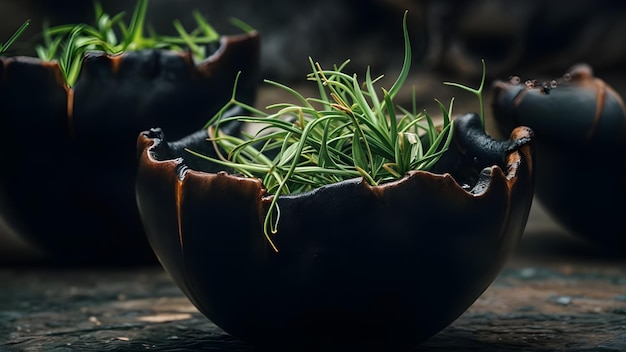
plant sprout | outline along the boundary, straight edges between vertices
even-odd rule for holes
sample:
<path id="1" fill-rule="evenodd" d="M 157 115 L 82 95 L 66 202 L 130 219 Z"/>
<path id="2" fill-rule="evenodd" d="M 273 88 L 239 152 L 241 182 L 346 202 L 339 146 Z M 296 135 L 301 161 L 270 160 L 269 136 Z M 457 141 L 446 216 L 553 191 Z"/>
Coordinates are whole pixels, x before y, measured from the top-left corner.
<path id="1" fill-rule="evenodd" d="M 30 20 L 26 20 L 9 38 L 5 43 L 0 43 L 0 55 L 4 54 L 13 43 L 17 40 L 30 24 Z"/>
<path id="2" fill-rule="evenodd" d="M 70 24 L 51 27 L 44 26 L 43 37 L 43 44 L 36 47 L 36 51 L 39 58 L 45 61 L 57 60 L 68 85 L 73 86 L 78 78 L 84 56 L 87 51 L 101 51 L 114 55 L 129 51 L 148 49 L 164 49 L 180 51 L 189 50 L 196 61 L 200 61 L 207 57 L 206 44 L 219 41 L 220 36 L 215 30 L 198 11 L 194 11 L 193 15 L 198 27 L 190 33 L 186 31 L 179 20 L 175 20 L 173 24 L 179 36 L 164 36 L 156 34 L 153 29 L 147 28 L 149 35 L 145 35 L 146 25 L 145 21 L 149 0 L 138 0 L 129 23 L 123 21 L 125 13 L 121 12 L 113 16 L 106 13 L 97 1 L 94 6 L 95 12 L 95 25 L 79 24 Z M 232 21 L 235 25 L 248 32 L 253 30 L 240 21 Z"/>
<path id="3" fill-rule="evenodd" d="M 484 87 L 486 76 L 486 66 L 485 61 L 486 60 L 482 59 L 482 75 L 480 84 L 478 89 L 474 89 L 464 85 L 458 83 L 452 82 L 444 82 L 443 84 L 457 87 L 469 92 L 477 96 L 479 103 L 479 109 L 480 113 L 479 114 L 481 122 L 483 128 L 485 127 L 484 108 L 482 95 Z"/>
<path id="4" fill-rule="evenodd" d="M 408 76 L 411 63 L 411 48 L 404 14 L 403 25 L 405 53 L 401 72 L 389 90 L 375 87 L 382 76 L 373 79 L 369 67 L 362 82 L 355 73 L 351 75 L 344 72 L 349 60 L 331 70 L 323 69 L 320 64 L 309 59 L 312 71 L 306 78 L 316 84 L 320 97 L 305 97 L 290 87 L 268 80 L 264 82 L 283 90 L 296 98 L 299 104 L 281 103 L 270 105 L 263 111 L 235 99 L 236 83 L 231 99 L 206 125 L 209 130 L 209 139 L 218 154 L 215 158 L 187 149 L 189 153 L 233 170 L 243 176 L 260 178 L 268 194 L 274 194 L 264 224 L 264 234 L 274 250 L 278 251 L 270 237 L 278 231 L 280 212 L 277 201 L 279 195 L 305 192 L 321 186 L 360 176 L 369 184 L 374 186 L 401 178 L 412 170 L 429 170 L 447 149 L 452 139 L 452 100 L 448 109 L 436 99 L 443 115 L 443 124 L 437 127 L 427 111 L 411 111 L 395 105 L 394 100 Z M 262 127 L 254 134 L 245 134 L 241 137 L 220 133 L 220 125 L 233 121 L 257 124 Z M 251 115 L 226 117 L 221 116 L 235 105 L 247 111 Z"/>

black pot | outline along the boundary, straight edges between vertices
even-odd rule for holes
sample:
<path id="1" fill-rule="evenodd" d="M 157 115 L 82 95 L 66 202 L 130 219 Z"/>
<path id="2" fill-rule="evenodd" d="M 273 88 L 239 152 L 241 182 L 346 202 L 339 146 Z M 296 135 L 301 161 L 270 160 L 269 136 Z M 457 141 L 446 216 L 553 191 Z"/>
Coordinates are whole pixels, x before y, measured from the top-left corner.
<path id="1" fill-rule="evenodd" d="M 267 195 L 259 179 L 239 177 L 220 170 L 218 166 L 186 153 L 184 147 L 211 154 L 206 132 L 200 131 L 182 140 L 169 142 L 160 128 L 144 132 L 138 137 L 139 163 L 136 188 L 138 206 L 151 244 L 161 263 L 194 305 L 213 322 L 229 333 L 255 346 L 296 350 L 390 350 L 414 347 L 451 323 L 473 303 L 498 275 L 507 256 L 517 244 L 525 226 L 533 194 L 531 129 L 520 127 L 513 132 L 510 140 L 496 141 L 485 135 L 477 115 L 471 114 L 456 118 L 453 145 L 436 166 L 436 172 L 413 171 L 398 181 L 372 187 L 359 178 L 328 185 L 306 193 L 279 197 L 281 220 L 277 234 L 272 238 L 278 249 L 274 252 L 263 235 L 263 220 L 272 197 Z"/>
<path id="2" fill-rule="evenodd" d="M 136 137 L 138 133 L 155 125 L 164 126 L 178 139 L 202 127 L 207 120 L 230 99 L 237 72 L 242 71 L 238 86 L 238 99 L 250 103 L 254 101 L 258 79 L 260 41 L 257 33 L 223 36 L 216 45 L 214 55 L 196 64 L 190 54 L 161 50 L 144 50 L 112 56 L 101 53 L 86 54 L 80 77 L 73 88 L 67 88 L 56 62 L 44 62 L 30 57 L 0 57 L 0 154 L 5 165 L 0 172 L 0 215 L 19 235 L 49 255 L 50 259 L 71 262 L 99 262 L 115 264 L 150 261 L 156 262 L 145 237 L 136 206 L 134 190 L 134 179 L 137 167 Z"/>
<path id="3" fill-rule="evenodd" d="M 536 134 L 537 161 L 536 166 L 537 183 L 536 192 L 537 198 L 556 221 L 573 233 L 604 250 L 626 251 L 626 166 L 626 108 L 620 95 L 602 80 L 593 76 L 591 68 L 586 65 L 576 65 L 563 78 L 552 82 L 522 82 L 518 80 L 495 82 L 493 111 L 496 126 L 502 133 L 508 133 L 519 124 L 530 126 Z"/>

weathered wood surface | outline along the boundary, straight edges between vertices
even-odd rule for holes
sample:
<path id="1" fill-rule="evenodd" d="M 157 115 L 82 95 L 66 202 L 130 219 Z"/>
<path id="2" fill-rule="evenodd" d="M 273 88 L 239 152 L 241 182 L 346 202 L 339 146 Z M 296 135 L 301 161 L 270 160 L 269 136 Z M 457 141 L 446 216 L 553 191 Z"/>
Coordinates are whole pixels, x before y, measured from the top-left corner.
<path id="1" fill-rule="evenodd" d="M 45 268 L 38 266 L 5 266 L 0 268 L 0 351 L 199 351 L 254 351 L 251 347 L 224 333 L 196 310 L 160 267 L 129 268 Z M 499 277 L 465 314 L 447 328 L 420 346 L 420 351 L 626 351 L 626 258 L 606 257 L 598 254 L 545 220 L 541 212 L 533 211 L 534 215 L 519 250 Z"/>

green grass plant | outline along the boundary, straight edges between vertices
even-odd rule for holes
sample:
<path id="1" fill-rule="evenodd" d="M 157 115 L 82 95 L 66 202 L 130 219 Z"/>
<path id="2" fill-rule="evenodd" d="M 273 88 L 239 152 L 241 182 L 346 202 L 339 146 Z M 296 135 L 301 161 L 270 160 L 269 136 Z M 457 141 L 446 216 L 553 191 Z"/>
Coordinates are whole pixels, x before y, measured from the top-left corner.
<path id="1" fill-rule="evenodd" d="M 302 193 L 326 185 L 360 177 L 372 187 L 399 179 L 412 170 L 429 170 L 449 147 L 453 133 L 452 109 L 454 98 L 447 107 L 437 100 L 443 118 L 441 124 L 436 124 L 426 110 L 416 111 L 414 93 L 412 110 L 397 106 L 395 99 L 409 75 L 412 57 L 405 15 L 403 19 L 404 47 L 404 61 L 398 77 L 388 90 L 377 86 L 383 76 L 374 78 L 368 67 L 363 78 L 344 72 L 350 60 L 330 70 L 322 68 L 320 64 L 309 58 L 311 71 L 306 78 L 316 85 L 319 97 L 306 97 L 288 86 L 269 80 L 264 81 L 294 97 L 298 103 L 279 103 L 268 106 L 263 110 L 236 100 L 236 83 L 230 102 L 208 121 L 209 138 L 217 153 L 216 158 L 187 149 L 190 154 L 209 160 L 242 175 L 261 179 L 268 193 L 273 195 L 264 224 L 264 234 L 274 250 L 278 250 L 270 237 L 278 232 L 280 209 L 277 202 L 280 195 Z M 235 136 L 222 134 L 220 126 L 236 121 L 259 126 L 257 132 Z M 236 106 L 243 108 L 249 115 L 223 117 L 224 113 Z"/>
<path id="2" fill-rule="evenodd" d="M 114 15 L 107 14 L 100 3 L 96 2 L 94 6 L 95 12 L 95 24 L 91 25 L 83 23 L 77 24 L 66 24 L 53 27 L 45 26 L 42 34 L 43 43 L 35 48 L 39 58 L 45 61 L 57 60 L 68 85 L 73 86 L 78 78 L 85 53 L 89 51 L 101 51 L 114 55 L 130 51 L 149 49 L 163 49 L 179 51 L 189 50 L 196 61 L 202 60 L 208 56 L 205 45 L 219 41 L 220 37 L 218 33 L 197 10 L 192 13 L 198 27 L 189 33 L 179 20 L 174 20 L 173 25 L 179 36 L 167 36 L 158 34 L 146 24 L 146 16 L 150 0 L 138 0 L 129 23 L 124 22 L 125 12 L 121 12 Z M 238 20 L 233 20 L 233 24 L 247 32 L 254 30 Z"/>

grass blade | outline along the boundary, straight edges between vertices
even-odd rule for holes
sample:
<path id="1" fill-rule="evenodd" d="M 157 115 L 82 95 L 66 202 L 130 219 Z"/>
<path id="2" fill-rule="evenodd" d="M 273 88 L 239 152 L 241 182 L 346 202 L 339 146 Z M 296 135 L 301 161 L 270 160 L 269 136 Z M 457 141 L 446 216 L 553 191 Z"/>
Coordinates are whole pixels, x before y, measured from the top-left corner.
<path id="1" fill-rule="evenodd" d="M 0 55 L 1 55 L 6 52 L 11 45 L 18 39 L 27 28 L 30 24 L 31 19 L 28 19 L 9 37 L 5 43 L 0 43 Z"/>

